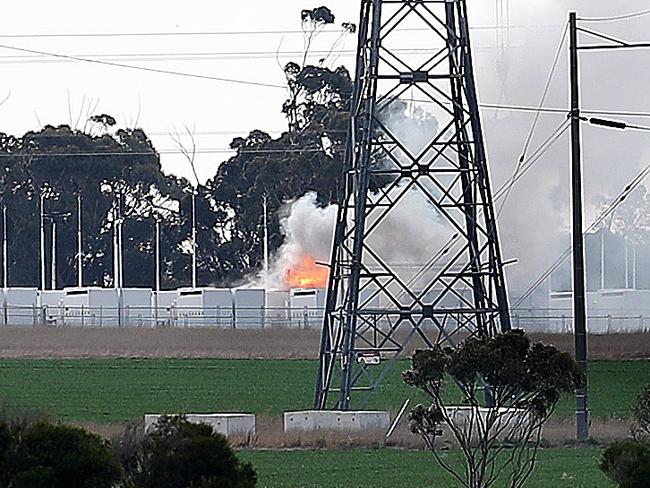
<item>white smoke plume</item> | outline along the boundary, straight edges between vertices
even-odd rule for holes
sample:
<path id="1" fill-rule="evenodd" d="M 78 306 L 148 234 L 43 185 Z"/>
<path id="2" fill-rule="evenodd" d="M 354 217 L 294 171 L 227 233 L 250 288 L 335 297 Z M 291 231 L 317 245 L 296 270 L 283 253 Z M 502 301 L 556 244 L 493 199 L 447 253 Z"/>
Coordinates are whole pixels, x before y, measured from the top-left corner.
<path id="1" fill-rule="evenodd" d="M 496 46 L 494 29 L 472 30 L 479 97 L 482 102 L 534 107 L 538 105 L 570 10 L 577 9 L 581 17 L 618 15 L 647 8 L 645 0 L 632 0 L 618 3 L 590 0 L 536 0 L 517 2 L 511 1 L 511 28 L 502 52 Z M 570 209 L 568 137 L 565 133 L 514 186 L 498 222 L 504 260 L 516 259 L 518 263 L 507 267 L 508 284 L 513 295 L 524 290 L 552 263 L 569 243 Z M 603 198 L 617 194 L 650 159 L 650 141 L 645 133 L 594 128 L 584 125 L 584 160 L 585 222 L 590 223 L 596 216 Z M 582 70 L 583 108 L 633 112 L 650 111 L 647 94 L 648 72 L 633 69 L 644 63 L 641 52 L 617 52 L 613 53 L 584 54 L 581 58 Z M 288 241 L 277 254 L 269 281 L 282 285 L 288 270 L 302 254 L 313 255 L 316 260 L 329 261 L 336 207 L 318 208 L 312 195 L 286 205 L 283 229 Z M 374 245 L 397 262 L 423 263 L 450 231 L 437 220 L 436 213 L 423 201 L 409 195 L 384 227 L 387 233 L 377 232 Z M 530 112 L 496 111 L 484 108 L 482 114 L 493 191 L 508 181 L 516 167 L 535 114 Z M 390 125 L 401 139 L 408 138 L 408 147 L 416 151 L 436 132 L 437 125 L 425 106 L 409 106 L 391 111 L 400 123 Z M 565 44 L 545 103 L 546 107 L 568 107 L 568 75 Z M 624 22 L 607 22 L 591 25 L 611 35 L 633 41 L 645 40 L 648 22 L 646 17 Z M 540 118 L 529 149 L 528 156 L 567 118 L 565 114 L 543 113 Z M 471 21 L 478 26 L 494 24 L 492 2 L 470 1 Z M 646 124 L 645 119 L 625 119 L 631 123 Z"/>
<path id="2" fill-rule="evenodd" d="M 281 217 L 280 221 L 281 231 L 285 237 L 285 242 L 273 257 L 268 276 L 261 275 L 260 277 L 264 286 L 269 289 L 286 289 L 289 285 L 287 280 L 291 271 L 302 264 L 307 257 L 320 262 L 328 262 L 330 257 L 334 229 L 338 208 L 334 205 L 323 208 L 318 206 L 316 194 L 311 192 L 298 199 L 287 203 L 280 211 Z"/>
<path id="3" fill-rule="evenodd" d="M 421 192 L 411 190 L 404 193 L 404 187 L 397 187 L 390 192 L 389 197 L 392 201 L 399 198 L 399 203 L 376 225 L 377 220 L 382 213 L 379 209 L 367 219 L 366 228 L 372 230 L 367 237 L 367 244 L 385 261 L 392 264 L 422 266 L 442 247 L 452 234 L 451 229 L 442 222 L 434 208 Z M 280 212 L 281 231 L 285 237 L 285 243 L 276 254 L 268 276 L 261 277 L 265 287 L 282 289 L 290 285 L 292 274 L 295 270 L 305 266 L 314 268 L 323 280 L 329 268 L 316 263 L 329 263 L 338 208 L 336 204 L 320 209 L 315 193 L 308 193 L 302 197 L 285 205 Z M 413 152 L 420 152 L 438 130 L 438 123 L 435 117 L 424 108 L 413 104 L 395 103 L 383 112 L 382 119 L 388 130 L 395 134 Z M 378 193 L 373 199 L 382 198 Z"/>
<path id="4" fill-rule="evenodd" d="M 315 267 L 327 270 L 321 263 L 329 263 L 338 206 L 332 205 L 322 208 L 318 206 L 316 194 L 311 192 L 296 200 L 288 203 L 282 208 L 281 230 L 285 237 L 285 243 L 276 253 L 268 276 L 261 276 L 264 286 L 271 289 L 282 289 L 287 287 L 292 271 L 303 266 L 306 259 L 316 261 Z M 368 244 L 389 263 L 411 265 L 424 265 L 432 256 L 451 236 L 451 230 L 441 222 L 433 208 L 419 192 L 409 191 L 395 208 L 368 237 Z M 368 226 L 373 226 L 374 218 L 368 219 Z M 402 189 L 395 189 L 392 193 L 394 197 Z"/>

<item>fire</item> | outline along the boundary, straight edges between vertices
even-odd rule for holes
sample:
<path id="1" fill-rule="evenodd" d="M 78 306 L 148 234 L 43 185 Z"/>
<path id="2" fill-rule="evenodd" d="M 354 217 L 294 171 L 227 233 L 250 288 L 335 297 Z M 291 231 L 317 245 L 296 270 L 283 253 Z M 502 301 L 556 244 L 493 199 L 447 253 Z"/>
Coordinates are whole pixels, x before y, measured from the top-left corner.
<path id="1" fill-rule="evenodd" d="M 326 288 L 328 283 L 329 269 L 325 266 L 317 264 L 314 258 L 307 256 L 287 271 L 286 281 L 289 287 L 294 288 Z"/>

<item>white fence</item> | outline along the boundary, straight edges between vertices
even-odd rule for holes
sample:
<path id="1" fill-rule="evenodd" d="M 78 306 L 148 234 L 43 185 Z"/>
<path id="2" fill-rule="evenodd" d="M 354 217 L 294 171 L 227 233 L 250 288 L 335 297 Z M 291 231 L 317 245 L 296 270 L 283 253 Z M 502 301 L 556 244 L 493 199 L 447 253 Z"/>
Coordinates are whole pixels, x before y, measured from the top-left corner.
<path id="1" fill-rule="evenodd" d="M 140 307 L 126 306 L 121 309 L 111 307 L 13 306 L 0 306 L 0 324 L 11 326 L 96 327 L 206 327 L 248 329 L 283 327 L 302 328 L 321 328 L 325 311 L 320 307 L 287 308 L 283 307 L 215 307 L 211 310 L 197 307 Z M 513 328 L 523 329 L 529 332 L 562 333 L 573 333 L 572 313 L 565 310 L 534 309 L 530 310 L 512 310 L 511 321 Z M 650 332 L 650 314 L 637 313 L 627 314 L 618 311 L 611 313 L 600 312 L 588 315 L 587 324 L 589 333 L 600 334 Z"/>
<path id="2" fill-rule="evenodd" d="M 322 324 L 324 312 L 322 308 L 248 307 L 223 307 L 217 306 L 212 309 L 200 307 L 142 307 L 124 306 L 121 310 L 115 307 L 55 306 L 9 306 L 1 306 L 0 324 L 10 326 L 99 327 L 209 327 L 247 329 L 281 327 L 306 328 L 319 328 Z"/>
<path id="3" fill-rule="evenodd" d="M 598 311 L 587 316 L 587 332 L 593 334 L 604 334 L 650 332 L 650 312 L 645 313 L 623 313 L 619 311 Z M 523 329 L 529 332 L 556 333 L 573 333 L 573 316 L 571 311 L 563 310 L 535 310 L 529 311 L 517 310 L 511 312 L 511 322 L 513 328 Z"/>

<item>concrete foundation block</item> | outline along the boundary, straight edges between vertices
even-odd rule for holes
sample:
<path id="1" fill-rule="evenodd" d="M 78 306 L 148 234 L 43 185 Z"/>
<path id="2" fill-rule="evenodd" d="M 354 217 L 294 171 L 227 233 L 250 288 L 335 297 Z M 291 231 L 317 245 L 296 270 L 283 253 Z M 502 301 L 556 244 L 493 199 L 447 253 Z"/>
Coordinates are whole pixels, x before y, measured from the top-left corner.
<path id="1" fill-rule="evenodd" d="M 256 418 L 254 414 L 224 413 L 218 413 L 214 414 L 185 414 L 184 416 L 188 422 L 206 424 L 212 427 L 214 431 L 227 437 L 233 435 L 255 435 L 256 431 Z M 156 424 L 162 416 L 161 414 L 147 414 L 144 416 L 145 426 L 145 431 L 148 432 L 155 429 Z"/>
<path id="2" fill-rule="evenodd" d="M 466 432 L 472 432 L 472 439 L 476 439 L 478 435 L 478 431 L 484 429 L 489 415 L 493 416 L 494 422 L 491 432 L 498 432 L 497 438 L 502 441 L 509 440 L 516 440 L 520 438 L 524 430 L 528 427 L 531 420 L 528 412 L 522 409 L 500 407 L 496 412 L 493 408 L 486 408 L 482 407 L 476 408 L 469 406 L 454 406 L 444 409 L 452 422 Z"/>
<path id="3" fill-rule="evenodd" d="M 388 430 L 390 423 L 390 414 L 386 411 L 339 411 L 317 410 L 307 410 L 309 411 L 284 412 L 284 428 L 285 432 L 294 431 L 310 431 L 325 430 L 350 431 Z"/>

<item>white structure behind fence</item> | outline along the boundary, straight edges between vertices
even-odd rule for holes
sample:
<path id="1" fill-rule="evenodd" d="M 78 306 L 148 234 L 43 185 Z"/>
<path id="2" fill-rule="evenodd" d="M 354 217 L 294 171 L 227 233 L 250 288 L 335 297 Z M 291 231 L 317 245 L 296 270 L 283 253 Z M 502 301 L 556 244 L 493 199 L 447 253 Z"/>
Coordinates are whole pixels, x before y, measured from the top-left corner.
<path id="1" fill-rule="evenodd" d="M 205 288 L 155 292 L 148 289 L 114 289 L 87 287 L 56 290 L 38 291 L 34 288 L 10 288 L 0 292 L 2 306 L 0 324 L 14 326 L 129 327 L 206 327 L 248 329 L 281 327 L 304 328 L 319 328 L 323 325 L 325 290 L 297 289 L 287 290 L 237 289 Z M 605 290 L 588 293 L 588 332 L 594 334 L 650 332 L 650 291 L 626 290 Z M 545 308 L 531 303 L 511 311 L 513 327 L 533 332 L 554 333 L 573 333 L 571 292 L 553 292 Z M 390 327 L 395 325 L 387 322 L 379 327 Z M 363 299 L 374 300 L 372 293 Z"/>

